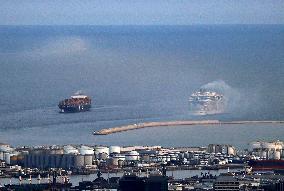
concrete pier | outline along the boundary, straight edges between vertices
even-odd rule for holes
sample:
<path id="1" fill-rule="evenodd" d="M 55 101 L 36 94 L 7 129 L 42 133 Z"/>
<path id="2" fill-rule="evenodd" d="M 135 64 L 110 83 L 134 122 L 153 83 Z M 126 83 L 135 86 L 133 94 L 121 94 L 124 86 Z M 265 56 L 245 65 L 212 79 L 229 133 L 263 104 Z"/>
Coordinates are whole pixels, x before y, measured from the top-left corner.
<path id="1" fill-rule="evenodd" d="M 189 125 L 212 125 L 231 124 L 246 124 L 265 123 L 284 123 L 284 121 L 229 121 L 209 120 L 189 121 L 188 120 L 186 121 L 177 121 L 157 122 L 147 122 L 143 123 L 133 124 L 117 127 L 102 129 L 93 133 L 95 135 L 105 135 L 122 132 L 132 130 L 144 128 L 149 127 L 155 127 L 170 126 Z"/>

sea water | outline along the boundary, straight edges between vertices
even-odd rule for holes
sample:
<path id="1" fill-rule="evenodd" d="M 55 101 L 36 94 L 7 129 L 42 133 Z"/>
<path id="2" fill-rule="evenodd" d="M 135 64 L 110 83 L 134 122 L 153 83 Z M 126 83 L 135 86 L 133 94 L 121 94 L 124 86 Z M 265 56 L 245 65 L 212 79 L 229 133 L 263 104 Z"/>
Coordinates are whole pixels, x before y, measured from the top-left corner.
<path id="1" fill-rule="evenodd" d="M 129 145 L 133 144 L 175 146 L 203 146 L 209 143 L 231 143 L 244 148 L 248 142 L 258 139 L 284 139 L 283 125 L 226 125 L 219 127 L 203 126 L 152 128 L 98 137 L 91 134 L 94 130 L 127 124 L 151 121 L 213 119 L 230 121 L 235 120 L 283 120 L 284 108 L 284 25 L 204 25 L 202 26 L 0 26 L 0 141 L 14 145 L 69 144 L 107 144 Z M 188 113 L 188 99 L 191 93 L 211 82 L 221 89 L 226 86 L 230 96 L 227 110 L 223 115 L 203 116 L 193 116 Z M 59 101 L 68 97 L 80 89 L 92 98 L 93 102 L 91 111 L 82 113 L 60 114 L 57 106 Z"/>

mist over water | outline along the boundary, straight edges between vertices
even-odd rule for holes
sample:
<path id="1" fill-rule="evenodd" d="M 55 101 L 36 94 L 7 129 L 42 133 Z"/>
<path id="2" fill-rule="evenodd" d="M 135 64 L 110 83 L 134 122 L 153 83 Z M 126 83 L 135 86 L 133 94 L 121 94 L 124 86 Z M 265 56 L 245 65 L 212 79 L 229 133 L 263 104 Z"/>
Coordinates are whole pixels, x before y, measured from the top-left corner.
<path id="1" fill-rule="evenodd" d="M 222 80 L 215 80 L 217 81 L 210 82 L 206 84 L 201 86 L 201 89 L 204 89 L 217 92 L 219 94 L 223 95 L 223 100 L 224 108 L 224 112 L 233 113 L 237 113 L 239 109 L 243 108 L 243 110 L 244 112 L 247 108 L 248 110 L 246 103 L 243 101 L 241 100 L 245 100 L 245 97 L 241 98 L 241 93 L 236 89 L 232 87 L 227 84 Z"/>
<path id="2" fill-rule="evenodd" d="M 87 126 L 91 126 L 96 129 L 130 123 L 149 121 L 188 119 L 252 120 L 283 120 L 284 108 L 284 27 L 280 25 L 239 25 L 231 26 L 223 25 L 217 26 L 110 26 L 103 27 L 95 26 L 0 26 L 0 129 L 6 129 L 2 134 L 12 129 L 21 129 L 30 128 L 43 129 L 51 126 L 57 129 L 62 128 L 68 130 L 68 125 L 83 129 Z M 228 109 L 226 114 L 220 115 L 197 117 L 188 114 L 188 96 L 202 86 L 219 89 L 226 96 Z M 58 112 L 57 104 L 61 100 L 70 96 L 78 90 L 82 91 L 93 98 L 93 107 L 90 112 L 65 115 Z"/>

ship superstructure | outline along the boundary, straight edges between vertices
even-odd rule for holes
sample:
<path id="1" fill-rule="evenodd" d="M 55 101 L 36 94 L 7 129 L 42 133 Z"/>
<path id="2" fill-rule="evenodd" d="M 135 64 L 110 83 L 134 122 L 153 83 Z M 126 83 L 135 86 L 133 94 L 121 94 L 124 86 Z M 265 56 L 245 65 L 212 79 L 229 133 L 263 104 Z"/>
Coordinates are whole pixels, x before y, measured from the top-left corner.
<path id="1" fill-rule="evenodd" d="M 200 89 L 200 90 L 193 93 L 191 95 L 189 98 L 189 108 L 190 112 L 194 115 L 201 115 L 218 114 L 223 113 L 225 108 L 224 97 L 223 95 L 214 91 L 212 91 L 204 89 Z"/>
<path id="2" fill-rule="evenodd" d="M 76 112 L 88 111 L 91 107 L 91 98 L 85 95 L 79 94 L 75 94 L 77 95 L 71 96 L 71 98 L 60 101 L 58 106 L 60 110 L 62 113 L 69 112 L 69 113 Z"/>

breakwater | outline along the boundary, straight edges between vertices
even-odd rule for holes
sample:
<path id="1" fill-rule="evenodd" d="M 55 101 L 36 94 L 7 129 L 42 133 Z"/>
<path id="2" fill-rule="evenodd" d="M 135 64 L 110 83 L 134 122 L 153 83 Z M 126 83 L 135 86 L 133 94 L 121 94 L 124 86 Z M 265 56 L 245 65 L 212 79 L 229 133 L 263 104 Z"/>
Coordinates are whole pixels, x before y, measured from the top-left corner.
<path id="1" fill-rule="evenodd" d="M 176 121 L 156 122 L 149 122 L 134 124 L 127 125 L 116 127 L 102 129 L 98 131 L 93 132 L 94 135 L 105 135 L 122 132 L 132 130 L 150 127 L 156 127 L 171 126 L 190 125 L 213 125 L 232 124 L 246 124 L 265 123 L 284 123 L 284 121 L 229 121 L 209 120 L 187 121 L 189 120 L 185 121 Z"/>

